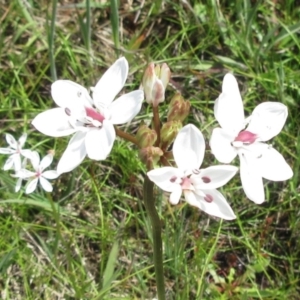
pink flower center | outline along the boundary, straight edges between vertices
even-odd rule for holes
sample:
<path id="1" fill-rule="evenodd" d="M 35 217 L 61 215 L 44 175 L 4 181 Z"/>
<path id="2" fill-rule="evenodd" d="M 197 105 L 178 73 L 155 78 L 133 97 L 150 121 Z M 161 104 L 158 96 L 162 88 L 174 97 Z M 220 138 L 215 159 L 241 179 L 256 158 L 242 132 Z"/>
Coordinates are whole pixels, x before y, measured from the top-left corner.
<path id="1" fill-rule="evenodd" d="M 241 142 L 246 144 L 250 144 L 254 143 L 257 137 L 257 135 L 252 133 L 248 131 L 241 131 L 235 139 L 234 141 Z"/>
<path id="2" fill-rule="evenodd" d="M 190 180 L 190 178 L 186 177 L 182 179 L 181 185 L 183 190 L 190 190 L 192 186 L 192 184 Z"/>
<path id="3" fill-rule="evenodd" d="M 102 123 L 104 119 L 105 119 L 103 115 L 99 113 L 95 110 L 91 108 L 85 108 L 87 116 L 93 119 L 94 120 L 96 120 L 100 122 L 101 123 Z"/>

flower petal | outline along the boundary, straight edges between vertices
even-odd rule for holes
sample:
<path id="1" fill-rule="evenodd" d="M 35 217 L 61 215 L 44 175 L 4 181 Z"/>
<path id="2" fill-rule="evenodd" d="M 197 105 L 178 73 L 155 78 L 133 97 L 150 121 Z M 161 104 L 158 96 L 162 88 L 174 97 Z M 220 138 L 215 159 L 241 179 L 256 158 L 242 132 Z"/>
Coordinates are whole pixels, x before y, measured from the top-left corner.
<path id="1" fill-rule="evenodd" d="M 206 194 L 203 198 L 203 193 L 198 194 L 191 191 L 185 191 L 185 196 L 186 200 L 189 204 L 197 207 L 207 213 L 207 214 L 227 220 L 231 220 L 236 218 L 236 216 L 224 197 L 218 190 L 213 189 L 209 190 L 202 191 Z"/>
<path id="2" fill-rule="evenodd" d="M 10 134 L 6 134 L 6 140 L 10 147 L 14 149 L 17 149 L 18 145 L 18 144 L 14 137 Z"/>
<path id="3" fill-rule="evenodd" d="M 238 168 L 234 166 L 228 165 L 217 165 L 219 166 L 214 166 L 203 169 L 200 170 L 200 174 L 194 175 L 191 176 L 191 179 L 196 190 L 197 189 L 203 190 L 209 189 L 209 190 L 213 189 L 218 188 L 224 185 L 235 175 L 238 170 Z"/>
<path id="4" fill-rule="evenodd" d="M 260 169 L 257 163 L 258 158 L 255 158 L 250 155 L 239 154 L 240 160 L 240 175 L 243 188 L 246 195 L 249 199 L 258 204 L 262 204 L 265 200 L 265 196 L 263 183 L 262 176 L 260 172 Z"/>
<path id="5" fill-rule="evenodd" d="M 111 123 L 105 120 L 104 119 L 103 126 L 101 129 L 94 129 L 89 131 L 86 136 L 85 143 L 87 154 L 90 159 L 99 160 L 103 160 L 107 158 L 107 157 L 110 153 L 116 136 L 114 127 Z"/>
<path id="6" fill-rule="evenodd" d="M 58 137 L 70 135 L 76 131 L 70 124 L 68 115 L 66 113 L 64 108 L 56 108 L 45 111 L 39 114 L 33 119 L 32 124 L 37 130 L 46 135 L 54 137 Z"/>
<path id="7" fill-rule="evenodd" d="M 77 132 L 71 139 L 69 143 L 58 164 L 57 169 L 58 174 L 62 174 L 63 173 L 72 171 L 75 168 L 83 161 L 86 155 L 86 149 L 85 144 L 86 132 Z"/>
<path id="8" fill-rule="evenodd" d="M 23 179 L 22 178 L 18 178 L 17 183 L 16 181 L 15 192 L 19 192 L 21 188 Z"/>
<path id="9" fill-rule="evenodd" d="M 101 108 L 103 106 L 101 105 L 108 106 L 123 87 L 127 78 L 128 74 L 128 63 L 124 56 L 115 62 L 103 75 L 94 88 L 93 97 L 95 104 L 97 108 Z"/>
<path id="10" fill-rule="evenodd" d="M 6 171 L 12 169 L 14 166 L 15 156 L 17 155 L 11 155 L 6 161 L 3 167 L 3 170 Z"/>
<path id="11" fill-rule="evenodd" d="M 258 160 L 259 162 L 260 171 L 263 178 L 274 181 L 281 181 L 289 179 L 293 176 L 293 172 L 289 165 L 286 162 L 283 156 L 276 150 L 270 146 L 263 154 Z"/>
<path id="12" fill-rule="evenodd" d="M 221 127 L 230 133 L 236 134 L 245 127 L 245 121 L 243 104 L 239 89 L 238 84 L 235 78 L 232 74 L 229 73 L 224 76 L 222 87 L 222 92 L 215 102 L 214 111 L 215 117 L 219 123 Z"/>
<path id="13" fill-rule="evenodd" d="M 42 160 L 39 167 L 40 167 L 40 170 L 41 172 L 48 167 L 49 167 L 53 160 L 53 155 L 51 154 L 49 154 L 45 156 Z"/>
<path id="14" fill-rule="evenodd" d="M 288 116 L 288 112 L 287 108 L 284 104 L 276 102 L 265 102 L 258 105 L 254 110 L 250 118 L 250 122 L 246 130 L 258 135 L 258 139 L 261 141 L 267 141 L 279 134 L 283 127 Z"/>
<path id="15" fill-rule="evenodd" d="M 86 88 L 72 81 L 68 80 L 57 80 L 52 84 L 51 89 L 51 94 L 53 99 L 58 106 L 62 108 L 68 108 L 72 113 L 79 112 L 83 110 L 85 106 L 91 107 L 92 100 Z"/>
<path id="16" fill-rule="evenodd" d="M 215 128 L 212 133 L 212 135 L 209 143 L 210 143 L 211 150 L 217 160 L 223 163 L 229 163 L 236 157 L 237 153 L 236 149 L 231 144 L 234 140 L 234 136 L 228 133 L 228 132 L 221 128 Z"/>
<path id="17" fill-rule="evenodd" d="M 126 123 L 132 120 L 139 112 L 141 108 L 144 97 L 144 93 L 140 90 L 137 90 L 124 95 L 123 95 L 119 98 L 111 103 L 108 108 L 111 118 L 110 117 L 110 122 L 117 125 Z"/>
<path id="18" fill-rule="evenodd" d="M 50 182 L 46 179 L 42 177 L 39 178 L 40 182 L 40 183 L 43 189 L 48 192 L 52 192 L 53 188 Z"/>
<path id="19" fill-rule="evenodd" d="M 26 169 L 22 169 L 18 171 L 17 171 L 15 175 L 10 175 L 17 178 L 19 178 L 26 179 L 31 177 L 35 177 L 36 175 L 36 173 L 28 170 Z"/>
<path id="20" fill-rule="evenodd" d="M 40 157 L 37 151 L 32 151 L 29 160 L 30 158 L 30 160 L 35 171 L 39 171 L 40 159 Z"/>
<path id="21" fill-rule="evenodd" d="M 59 175 L 57 171 L 53 170 L 51 170 L 43 172 L 42 177 L 46 178 L 47 179 L 57 179 L 55 178 L 59 177 Z"/>
<path id="22" fill-rule="evenodd" d="M 169 200 L 171 204 L 175 205 L 178 204 L 182 194 L 182 189 L 180 185 L 178 184 L 176 185 L 174 185 L 174 190 L 171 192 Z"/>
<path id="23" fill-rule="evenodd" d="M 27 137 L 27 133 L 23 133 L 21 137 L 19 138 L 18 143 L 20 148 L 22 148 L 24 145 L 26 141 Z"/>
<path id="24" fill-rule="evenodd" d="M 149 171 L 147 174 L 150 180 L 154 182 L 158 187 L 165 191 L 170 192 L 177 191 L 178 187 L 176 186 L 180 186 L 180 190 L 181 188 L 180 183 L 175 179 L 179 178 L 180 179 L 184 175 L 182 171 L 176 168 L 172 167 L 161 167 L 163 168 L 159 168 Z M 172 197 L 172 200 L 176 201 Z"/>
<path id="25" fill-rule="evenodd" d="M 32 193 L 36 188 L 36 186 L 37 188 L 38 178 L 34 178 L 33 180 L 29 181 L 26 187 L 26 189 L 25 193 L 28 194 Z"/>
<path id="26" fill-rule="evenodd" d="M 179 169 L 184 170 L 190 170 L 199 168 L 203 160 L 205 149 L 205 141 L 203 136 L 199 129 L 197 129 L 193 124 L 188 124 L 181 129 L 178 134 L 174 142 L 173 149 L 173 153 L 174 159 Z"/>
<path id="27" fill-rule="evenodd" d="M 0 148 L 0 154 L 12 154 L 16 152 L 16 150 L 15 149 L 7 148 Z"/>

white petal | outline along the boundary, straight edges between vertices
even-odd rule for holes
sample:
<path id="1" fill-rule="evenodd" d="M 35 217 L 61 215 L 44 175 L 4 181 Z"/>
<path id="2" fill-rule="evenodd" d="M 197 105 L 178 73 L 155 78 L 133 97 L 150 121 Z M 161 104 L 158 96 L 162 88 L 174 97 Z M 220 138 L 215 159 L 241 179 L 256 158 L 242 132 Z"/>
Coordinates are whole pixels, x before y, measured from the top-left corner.
<path id="1" fill-rule="evenodd" d="M 4 172 L 5 171 L 9 170 L 13 168 L 14 164 L 15 155 L 13 155 L 9 157 L 6 161 L 3 167 Z"/>
<path id="2" fill-rule="evenodd" d="M 40 171 L 42 171 L 48 167 L 49 167 L 53 160 L 53 155 L 51 154 L 49 154 L 45 156 L 42 160 L 39 167 L 40 167 Z"/>
<path id="3" fill-rule="evenodd" d="M 104 119 L 103 126 L 101 129 L 94 129 L 89 131 L 86 136 L 85 143 L 87 154 L 90 159 L 98 160 L 102 160 L 106 159 L 109 154 L 110 153 L 116 136 L 114 127 L 111 123 L 105 120 Z"/>
<path id="4" fill-rule="evenodd" d="M 6 140 L 10 147 L 14 149 L 17 149 L 18 145 L 17 142 L 13 136 L 9 134 L 6 134 Z"/>
<path id="5" fill-rule="evenodd" d="M 203 169 L 200 170 L 200 174 L 191 176 L 191 179 L 195 188 L 200 190 L 205 189 L 213 189 L 218 188 L 224 185 L 235 175 L 238 170 L 238 168 L 234 166 L 228 165 L 221 165 L 217 166 L 214 166 Z"/>
<path id="6" fill-rule="evenodd" d="M 235 219 L 236 217 L 233 211 L 222 194 L 218 191 L 213 189 L 213 190 L 204 190 L 204 197 L 202 191 L 198 194 L 191 191 L 185 191 L 185 196 L 186 200 L 189 204 L 197 207 L 205 212 L 210 215 L 224 219 L 229 220 Z M 211 199 L 211 203 L 205 200 L 206 197 L 209 197 Z"/>
<path id="7" fill-rule="evenodd" d="M 172 167 L 161 167 L 163 168 L 159 168 L 149 171 L 147 174 L 150 180 L 152 181 L 159 187 L 163 190 L 168 192 L 172 192 L 177 190 L 180 185 L 176 179 L 177 178 L 181 179 L 180 178 L 184 176 L 183 172 L 180 170 L 176 168 Z"/>
<path id="8" fill-rule="evenodd" d="M 43 189 L 48 192 L 52 192 L 53 188 L 50 182 L 46 179 L 42 177 L 39 178 L 40 182 L 40 183 Z"/>
<path id="9" fill-rule="evenodd" d="M 122 57 L 115 62 L 103 75 L 94 88 L 93 97 L 95 104 L 99 109 L 103 106 L 101 105 L 108 106 L 123 87 L 127 78 L 128 74 L 128 63 L 126 59 Z"/>
<path id="10" fill-rule="evenodd" d="M 178 134 L 174 142 L 173 149 L 173 153 L 174 159 L 178 167 L 183 170 L 190 170 L 199 168 L 203 160 L 205 149 L 205 141 L 203 136 L 199 129 L 197 129 L 193 124 L 188 124 L 181 129 Z"/>
<path id="11" fill-rule="evenodd" d="M 182 194 L 182 189 L 180 185 L 178 184 L 176 185 L 174 185 L 174 190 L 171 192 L 169 200 L 171 204 L 175 205 L 178 204 Z"/>
<path id="12" fill-rule="evenodd" d="M 26 189 L 25 193 L 28 194 L 32 193 L 36 188 L 37 187 L 38 179 L 39 178 L 35 178 L 29 182 L 28 183 L 26 187 Z"/>
<path id="13" fill-rule="evenodd" d="M 23 158 L 30 159 L 33 151 L 31 150 L 26 149 L 21 151 L 21 155 L 25 157 Z M 26 164 L 25 161 L 24 163 Z"/>
<path id="14" fill-rule="evenodd" d="M 288 113 L 287 107 L 284 104 L 276 102 L 265 102 L 258 105 L 254 110 L 251 116 L 250 122 L 246 130 L 258 135 L 260 141 L 267 141 L 280 133 L 285 123 Z"/>
<path id="15" fill-rule="evenodd" d="M 281 181 L 289 179 L 293 176 L 293 172 L 289 165 L 286 162 L 283 156 L 276 150 L 270 146 L 263 154 L 258 160 L 259 165 L 261 174 L 263 178 L 274 181 Z"/>
<path id="16" fill-rule="evenodd" d="M 0 148 L 0 154 L 12 154 L 16 152 L 16 150 L 15 149 L 7 148 Z"/>
<path id="17" fill-rule="evenodd" d="M 238 84 L 235 78 L 232 74 L 229 73 L 224 76 L 222 87 L 222 92 L 218 98 L 215 103 L 214 110 L 215 117 L 219 123 L 221 127 L 230 133 L 236 134 L 244 128 L 245 122 L 243 104 L 239 89 Z"/>
<path id="18" fill-rule="evenodd" d="M 70 109 L 72 113 L 80 111 L 86 106 L 91 107 L 92 100 L 88 93 L 87 89 L 80 85 L 72 81 L 68 80 L 57 80 L 52 84 L 51 89 L 51 94 L 56 104 L 60 107 L 65 109 L 66 108 Z"/>
<path id="19" fill-rule="evenodd" d="M 262 204 L 265 200 L 265 196 L 263 184 L 262 176 L 260 172 L 260 169 L 257 163 L 257 158 L 254 158 L 249 155 L 239 154 L 240 160 L 240 175 L 242 184 L 244 191 L 248 198 L 258 204 Z"/>
<path id="20" fill-rule="evenodd" d="M 31 154 L 30 159 L 33 167 L 35 171 L 39 171 L 40 159 L 40 157 L 37 151 L 32 151 Z"/>
<path id="21" fill-rule="evenodd" d="M 55 108 L 46 111 L 39 114 L 33 119 L 32 124 L 37 130 L 46 135 L 54 137 L 58 137 L 70 135 L 76 131 L 70 124 L 69 120 L 69 116 L 66 113 L 64 108 Z"/>
<path id="22" fill-rule="evenodd" d="M 29 178 L 34 177 L 36 176 L 36 172 L 33 172 L 26 169 L 22 169 L 18 171 L 17 171 L 15 175 L 11 175 L 14 177 L 25 179 Z"/>
<path id="23" fill-rule="evenodd" d="M 57 168 L 57 172 L 60 174 L 71 171 L 79 165 L 84 159 L 86 155 L 86 151 L 85 142 L 86 132 L 77 132 L 71 139 L 69 143 L 67 148 L 63 154 L 58 164 Z"/>
<path id="24" fill-rule="evenodd" d="M 59 175 L 57 171 L 53 170 L 51 170 L 43 172 L 42 177 L 46 178 L 47 179 L 57 179 L 55 178 L 59 177 Z"/>
<path id="25" fill-rule="evenodd" d="M 21 148 L 23 147 L 25 143 L 27 138 L 27 134 L 25 133 L 23 133 L 21 137 L 20 137 L 18 141 L 20 149 Z"/>
<path id="26" fill-rule="evenodd" d="M 21 188 L 23 179 L 21 178 L 19 178 L 16 183 L 15 192 L 19 192 L 19 191 Z"/>
<path id="27" fill-rule="evenodd" d="M 126 123 L 132 120 L 139 112 L 141 108 L 143 100 L 144 100 L 144 95 L 143 91 L 139 90 L 137 90 L 124 95 L 123 95 L 119 98 L 111 103 L 108 108 L 111 118 L 110 117 L 110 122 L 117 125 Z"/>
<path id="28" fill-rule="evenodd" d="M 212 135 L 210 141 L 210 145 L 212 153 L 213 153 L 217 160 L 223 163 L 229 163 L 236 157 L 237 153 L 236 149 L 233 147 L 231 143 L 233 142 L 235 137 L 227 132 L 227 131 L 221 128 L 215 128 L 212 133 Z"/>

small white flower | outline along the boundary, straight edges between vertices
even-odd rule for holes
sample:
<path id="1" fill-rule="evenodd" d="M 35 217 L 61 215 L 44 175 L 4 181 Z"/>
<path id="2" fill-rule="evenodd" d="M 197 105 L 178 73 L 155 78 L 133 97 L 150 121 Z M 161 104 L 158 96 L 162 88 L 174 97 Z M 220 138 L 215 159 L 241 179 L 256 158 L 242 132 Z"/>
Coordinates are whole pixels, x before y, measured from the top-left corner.
<path id="1" fill-rule="evenodd" d="M 158 186 L 163 190 L 171 193 L 169 201 L 173 204 L 178 204 L 183 191 L 185 199 L 189 204 L 195 206 L 209 214 L 217 217 L 229 220 L 237 218 L 224 197 L 217 189 L 227 183 L 236 173 L 238 168 L 229 165 L 209 167 L 205 169 L 199 169 L 203 161 L 205 150 L 205 142 L 202 133 L 193 125 L 189 124 L 182 128 L 176 138 L 173 147 L 173 156 L 178 168 L 172 167 L 164 167 L 152 170 L 147 173 L 148 177 Z"/>
<path id="2" fill-rule="evenodd" d="M 3 170 L 7 170 L 12 169 L 16 172 L 21 169 L 22 161 L 22 156 L 27 157 L 30 155 L 31 151 L 29 150 L 22 149 L 25 143 L 27 138 L 27 134 L 25 132 L 19 139 L 17 142 L 14 137 L 10 134 L 6 134 L 6 140 L 10 147 L 6 148 L 0 148 L 0 154 L 5 154 L 10 155 L 8 159 L 6 161 L 3 167 Z"/>
<path id="3" fill-rule="evenodd" d="M 34 171 L 34 172 L 24 169 L 19 170 L 13 177 L 19 178 L 16 186 L 15 191 L 18 192 L 21 187 L 21 183 L 23 179 L 30 179 L 26 187 L 26 194 L 32 193 L 36 188 L 39 181 L 44 190 L 51 193 L 53 189 L 51 183 L 46 179 L 56 179 L 59 175 L 56 170 L 43 171 L 51 164 L 53 159 L 53 155 L 51 154 L 46 155 L 41 162 L 39 155 L 36 151 L 32 151 L 30 158 Z"/>
<path id="4" fill-rule="evenodd" d="M 113 100 L 123 87 L 127 78 L 128 72 L 128 61 L 123 57 L 115 62 L 104 74 L 93 89 L 93 97 L 91 98 L 87 90 L 80 85 L 68 80 L 58 80 L 52 84 L 51 91 L 53 99 L 59 107 L 45 111 L 36 116 L 32 123 L 39 131 L 46 135 L 57 137 L 66 136 L 75 133 L 69 143 L 58 164 L 57 170 L 59 174 L 71 171 L 80 164 L 87 155 L 90 159 L 99 160 L 104 160 L 110 153 L 116 136 L 114 125 L 123 124 L 129 122 L 137 115 L 140 110 L 144 96 L 143 91 L 137 90 L 123 95 L 114 101 Z"/>
<path id="5" fill-rule="evenodd" d="M 245 119 L 243 104 L 237 82 L 235 78 L 232 74 L 226 74 L 223 80 L 222 92 L 216 101 L 214 109 L 215 116 L 222 128 L 214 128 L 210 141 L 211 149 L 217 160 L 223 163 L 229 163 L 238 155 L 240 159 L 240 174 L 243 188 L 248 198 L 256 203 L 260 204 L 265 201 L 265 196 L 262 177 L 276 182 L 277 181 L 287 180 L 293 176 L 293 172 L 281 154 L 270 145 L 264 143 L 280 133 L 285 123 L 288 113 L 287 108 L 284 104 L 276 102 L 267 102 L 259 104 L 254 110 L 252 114 L 249 118 Z M 247 129 L 244 128 L 248 124 Z"/>

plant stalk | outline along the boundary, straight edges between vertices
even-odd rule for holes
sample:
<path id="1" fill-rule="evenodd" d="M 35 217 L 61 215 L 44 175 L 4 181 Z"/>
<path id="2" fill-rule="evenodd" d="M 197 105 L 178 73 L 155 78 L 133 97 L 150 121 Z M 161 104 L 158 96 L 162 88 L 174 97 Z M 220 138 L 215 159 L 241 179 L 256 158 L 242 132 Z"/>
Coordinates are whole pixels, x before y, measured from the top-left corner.
<path id="1" fill-rule="evenodd" d="M 165 287 L 164 281 L 163 258 L 162 246 L 161 227 L 161 222 L 159 218 L 158 214 L 156 210 L 153 191 L 154 183 L 150 181 L 147 175 L 144 180 L 144 185 L 143 192 L 144 202 L 150 221 L 152 230 L 153 240 L 153 256 L 155 272 L 158 300 L 165 300 Z"/>

